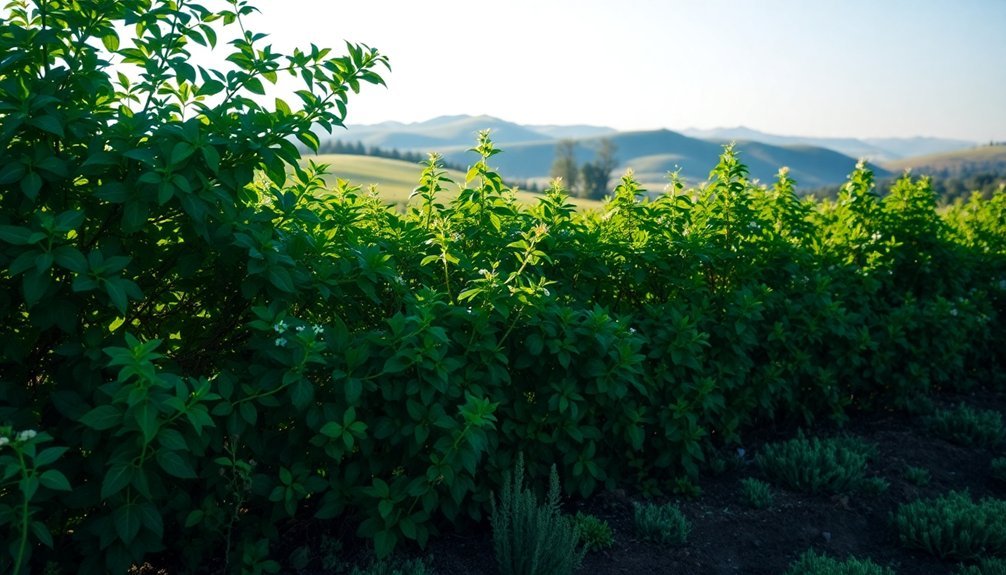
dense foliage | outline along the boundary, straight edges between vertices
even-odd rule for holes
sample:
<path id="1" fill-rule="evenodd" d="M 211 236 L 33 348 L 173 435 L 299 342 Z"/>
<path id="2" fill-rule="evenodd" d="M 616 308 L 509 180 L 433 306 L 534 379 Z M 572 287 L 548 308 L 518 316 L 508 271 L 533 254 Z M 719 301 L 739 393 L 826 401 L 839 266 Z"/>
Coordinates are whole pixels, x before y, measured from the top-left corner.
<path id="1" fill-rule="evenodd" d="M 0 551 L 0 571 L 37 572 L 50 560 L 66 572 L 105 573 L 147 560 L 191 571 L 224 567 L 250 573 L 276 571 L 274 546 L 284 528 L 309 516 L 351 525 L 384 556 L 405 539 L 424 543 L 447 524 L 484 517 L 494 490 L 523 450 L 528 478 L 539 480 L 556 464 L 566 492 L 585 496 L 616 484 L 663 490 L 697 479 L 707 458 L 757 424 L 782 418 L 842 418 L 847 409 L 912 404 L 929 392 L 1001 381 L 1006 290 L 1006 194 L 970 201 L 940 216 L 928 182 L 903 179 L 881 199 L 867 169 L 856 169 L 835 203 L 799 201 L 785 170 L 771 187 L 756 186 L 730 147 L 703 186 L 689 191 L 672 181 L 667 193 L 651 202 L 628 173 L 600 212 L 577 213 L 556 185 L 535 206 L 521 206 L 491 166 L 497 150 L 482 136 L 458 198 L 444 206 L 437 192 L 452 185 L 432 158 L 421 174 L 414 208 L 398 214 L 346 183 L 324 190 L 320 166 L 298 167 L 293 138 L 316 147 L 312 127 L 340 124 L 348 92 L 380 79 L 381 55 L 351 44 L 343 57 L 315 47 L 283 57 L 238 25 L 251 8 L 240 0 L 217 12 L 192 2 L 80 0 L 9 3 L 0 32 L 0 476 L 0 533 L 13 544 Z M 193 68 L 188 51 L 236 28 L 226 72 Z M 298 107 L 255 97 L 283 71 L 304 83 Z M 136 70 L 120 76 L 107 63 L 113 57 Z"/>

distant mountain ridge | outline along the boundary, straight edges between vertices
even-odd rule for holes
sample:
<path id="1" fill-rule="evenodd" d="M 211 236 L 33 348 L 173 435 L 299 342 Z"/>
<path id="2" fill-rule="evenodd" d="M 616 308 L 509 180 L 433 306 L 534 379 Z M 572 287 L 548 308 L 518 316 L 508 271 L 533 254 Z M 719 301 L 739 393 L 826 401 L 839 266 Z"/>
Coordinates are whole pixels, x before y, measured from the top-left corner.
<path id="1" fill-rule="evenodd" d="M 952 139 L 927 137 L 897 138 L 846 138 L 791 136 L 770 134 L 741 126 L 732 128 L 696 129 L 687 129 L 682 131 L 687 135 L 704 139 L 728 141 L 747 140 L 779 145 L 809 145 L 831 149 L 855 158 L 862 158 L 875 162 L 888 162 L 918 156 L 936 154 L 966 149 L 976 146 L 976 142 Z"/>
<path id="2" fill-rule="evenodd" d="M 749 166 L 751 177 L 766 182 L 773 181 L 780 167 L 786 166 L 802 190 L 842 184 L 859 158 L 868 159 L 880 178 L 890 174 L 881 164 L 908 157 L 963 149 L 975 146 L 974 142 L 937 138 L 822 138 L 776 135 L 741 127 L 677 132 L 669 130 L 621 132 L 609 127 L 584 125 L 522 125 L 490 116 L 450 115 L 416 123 L 387 122 L 371 125 L 350 125 L 345 132 L 334 134 L 332 139 L 406 151 L 439 152 L 450 162 L 465 166 L 473 161 L 468 149 L 473 146 L 479 131 L 489 129 L 495 144 L 505 152 L 494 157 L 492 162 L 506 177 L 546 182 L 553 161 L 556 142 L 561 139 L 576 140 L 575 153 L 579 162 L 591 160 L 602 139 L 610 139 L 616 144 L 620 171 L 632 167 L 637 178 L 653 191 L 662 189 L 668 172 L 681 168 L 681 175 L 691 181 L 703 181 L 716 162 L 725 142 L 735 142 L 743 162 Z"/>

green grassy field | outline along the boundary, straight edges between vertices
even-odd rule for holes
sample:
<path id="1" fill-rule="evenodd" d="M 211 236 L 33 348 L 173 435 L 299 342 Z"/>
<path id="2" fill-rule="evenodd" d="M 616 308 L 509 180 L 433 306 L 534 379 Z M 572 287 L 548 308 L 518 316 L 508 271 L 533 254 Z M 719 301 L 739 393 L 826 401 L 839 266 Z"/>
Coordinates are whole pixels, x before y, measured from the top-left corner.
<path id="1" fill-rule="evenodd" d="M 335 154 L 325 154 L 316 156 L 304 155 L 304 161 L 309 159 L 319 164 L 329 165 L 327 180 L 332 186 L 340 178 L 365 189 L 371 185 L 376 185 L 381 196 L 389 204 L 403 205 L 407 203 L 412 190 L 417 186 L 422 169 L 420 165 L 398 160 L 366 156 Z M 601 202 L 571 197 L 571 201 L 580 209 L 601 208 Z M 537 202 L 540 195 L 534 193 L 519 191 L 517 196 L 520 201 L 530 204 Z M 448 170 L 448 176 L 460 185 L 464 180 L 464 174 L 455 170 Z M 444 198 L 456 197 L 458 188 L 447 183 Z"/>

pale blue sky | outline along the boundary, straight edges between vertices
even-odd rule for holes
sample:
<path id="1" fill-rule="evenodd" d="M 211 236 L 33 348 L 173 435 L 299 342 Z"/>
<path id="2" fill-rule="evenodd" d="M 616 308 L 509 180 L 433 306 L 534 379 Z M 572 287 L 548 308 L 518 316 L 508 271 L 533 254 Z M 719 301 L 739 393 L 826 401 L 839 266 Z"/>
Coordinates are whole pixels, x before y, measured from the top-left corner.
<path id="1" fill-rule="evenodd" d="M 411 122 L 448 114 L 487 114 L 522 123 L 606 125 L 621 129 L 745 126 L 774 133 L 821 136 L 883 137 L 934 136 L 984 141 L 1006 139 L 1006 0 L 617 0 L 519 0 L 478 2 L 455 0 L 373 0 L 350 2 L 327 0 L 275 0 L 256 3 L 264 13 L 252 23 L 280 48 L 311 43 L 340 48 L 343 39 L 375 46 L 392 59 L 387 88 L 369 88 L 350 102 L 348 122 L 361 124 L 392 120 Z"/>

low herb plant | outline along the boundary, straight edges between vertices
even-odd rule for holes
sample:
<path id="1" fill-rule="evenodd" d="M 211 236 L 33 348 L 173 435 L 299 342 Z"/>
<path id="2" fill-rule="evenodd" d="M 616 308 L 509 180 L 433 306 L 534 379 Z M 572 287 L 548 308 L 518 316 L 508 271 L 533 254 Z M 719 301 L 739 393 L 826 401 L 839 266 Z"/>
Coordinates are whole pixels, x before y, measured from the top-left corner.
<path id="1" fill-rule="evenodd" d="M 808 550 L 795 562 L 791 564 L 784 575 L 896 575 L 891 568 L 881 566 L 867 559 L 849 558 L 845 560 L 840 560 L 816 553 L 812 550 Z"/>
<path id="2" fill-rule="evenodd" d="M 754 459 L 762 471 L 773 482 L 792 489 L 812 493 L 835 493 L 857 489 L 861 486 L 867 462 L 867 456 L 861 446 L 844 439 L 832 439 L 806 438 L 801 431 L 796 438 L 783 442 L 766 444 Z"/>
<path id="3" fill-rule="evenodd" d="M 990 463 L 990 472 L 992 477 L 1002 483 L 1006 483 L 1006 457 L 999 457 L 991 460 Z"/>
<path id="4" fill-rule="evenodd" d="M 936 435 L 954 443 L 965 446 L 994 447 L 1001 442 L 1006 435 L 1006 428 L 1003 424 L 1002 415 L 997 411 L 972 408 L 962 402 L 953 409 L 940 409 L 926 419 L 927 426 Z"/>
<path id="5" fill-rule="evenodd" d="M 373 561 L 368 567 L 364 568 L 354 567 L 349 575 L 435 575 L 436 571 L 430 566 L 428 560 L 415 558 L 404 560 L 397 560 L 386 558 Z"/>
<path id="6" fill-rule="evenodd" d="M 976 564 L 970 565 L 962 565 L 953 575 L 1006 575 L 1006 559 L 994 557 L 982 557 Z"/>
<path id="7" fill-rule="evenodd" d="M 687 519 L 677 506 L 670 503 L 659 505 L 651 503 L 635 504 L 634 505 L 634 524 L 636 534 L 644 540 L 666 545 L 680 545 L 685 543 L 691 530 L 691 526 Z"/>
<path id="8" fill-rule="evenodd" d="M 763 481 L 753 478 L 745 478 L 741 480 L 741 494 L 746 504 L 755 509 L 764 509 L 772 505 L 774 498 L 769 484 Z"/>
<path id="9" fill-rule="evenodd" d="M 987 554 L 998 555 L 1006 553 L 1006 501 L 995 499 L 985 499 L 975 502 L 967 492 L 952 492 L 939 497 L 902 504 L 893 515 L 893 522 L 900 542 L 904 547 L 922 550 L 940 558 L 959 559 L 973 559 Z"/>
<path id="10" fill-rule="evenodd" d="M 928 469 L 915 466 L 907 466 L 904 471 L 904 479 L 910 483 L 919 487 L 924 487 L 928 485 L 931 479 L 931 475 Z"/>
<path id="11" fill-rule="evenodd" d="M 588 550 L 597 550 L 609 548 L 614 545 L 614 540 L 613 531 L 608 522 L 600 519 L 593 515 L 579 512 L 574 517 L 576 527 L 579 532 L 581 540 Z"/>
<path id="12" fill-rule="evenodd" d="M 859 491 L 867 495 L 878 495 L 887 491 L 890 486 L 890 482 L 884 478 L 875 476 L 875 477 L 864 478 L 859 482 L 857 487 Z"/>
<path id="13" fill-rule="evenodd" d="M 531 489 L 525 487 L 523 455 L 519 454 L 513 472 L 507 476 L 498 502 L 493 498 L 491 517 L 494 547 L 498 567 L 502 575 L 571 575 L 579 566 L 586 552 L 573 519 L 561 514 L 559 507 L 560 490 L 558 474 L 554 465 L 551 469 L 548 494 L 544 503 L 540 504 Z"/>

